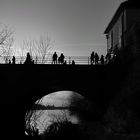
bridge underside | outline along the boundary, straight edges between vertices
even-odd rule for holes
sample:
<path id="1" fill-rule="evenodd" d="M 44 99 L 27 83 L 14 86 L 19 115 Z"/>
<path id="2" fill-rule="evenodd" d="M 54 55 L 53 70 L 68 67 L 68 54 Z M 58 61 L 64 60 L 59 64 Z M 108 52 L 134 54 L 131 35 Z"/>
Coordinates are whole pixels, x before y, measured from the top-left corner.
<path id="1" fill-rule="evenodd" d="M 19 133 L 22 133 L 21 129 L 24 128 L 24 119 L 25 111 L 30 108 L 33 103 L 38 99 L 50 93 L 57 91 L 66 90 L 70 90 L 75 91 L 86 97 L 88 99 L 92 101 L 96 108 L 94 108 L 97 112 L 97 117 L 102 116 L 109 103 L 118 91 L 121 84 L 121 80 L 124 76 L 124 72 L 116 66 L 108 65 L 97 65 L 99 66 L 91 65 L 74 65 L 76 66 L 68 65 L 0 65 L 0 70 L 1 76 L 0 80 L 1 90 L 1 106 L 3 114 L 0 118 L 5 121 L 5 123 L 2 128 L 6 130 L 9 125 L 13 127 L 11 134 L 12 136 L 14 130 Z M 117 84 L 117 89 L 116 87 Z"/>

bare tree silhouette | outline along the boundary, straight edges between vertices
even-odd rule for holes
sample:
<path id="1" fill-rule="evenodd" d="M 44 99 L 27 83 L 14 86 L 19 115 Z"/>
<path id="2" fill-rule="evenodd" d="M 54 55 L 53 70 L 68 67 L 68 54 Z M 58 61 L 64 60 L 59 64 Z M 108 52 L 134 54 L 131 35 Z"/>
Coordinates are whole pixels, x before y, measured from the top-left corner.
<path id="1" fill-rule="evenodd" d="M 24 52 L 22 51 L 26 52 L 25 51 L 29 52 L 32 57 L 35 61 L 35 63 L 39 63 L 44 64 L 47 59 L 48 55 L 51 50 L 53 46 L 53 42 L 51 38 L 48 34 L 46 35 L 44 34 L 43 36 L 42 34 L 38 40 L 35 40 L 23 41 L 23 44 L 21 46 L 21 51 Z"/>
<path id="2" fill-rule="evenodd" d="M 28 134 L 32 136 L 37 135 L 38 135 L 38 131 L 37 127 L 38 123 L 44 127 L 44 125 L 40 122 L 38 122 L 41 115 L 43 114 L 44 110 L 44 106 L 38 104 L 39 101 L 38 101 L 32 106 L 31 110 L 28 110 L 25 115 L 25 127 Z M 37 111 L 39 112 L 36 112 Z"/>
<path id="3" fill-rule="evenodd" d="M 4 59 L 5 63 L 8 63 L 12 53 L 12 47 L 14 40 L 13 35 L 14 31 L 9 27 L 10 26 L 4 25 L 0 31 L 0 57 L 2 57 Z"/>
<path id="4" fill-rule="evenodd" d="M 47 116 L 41 120 L 40 121 L 40 117 L 45 113 L 43 112 L 47 111 L 47 107 L 38 103 L 40 102 L 38 100 L 32 107 L 32 109 L 26 112 L 25 117 L 25 125 L 27 126 L 25 126 L 27 133 L 33 136 L 34 136 L 35 133 L 38 133 L 38 129 L 37 128 L 39 124 L 44 130 L 48 128 L 48 124 L 54 124 L 55 122 L 56 126 L 56 129 L 58 129 L 60 124 L 64 122 L 68 122 L 70 121 L 70 117 L 68 115 L 65 110 L 60 110 L 60 112 L 59 113 L 55 113 L 55 111 L 50 111 L 53 113 L 48 113 L 48 116 Z M 49 121 L 48 118 L 51 118 Z"/>
<path id="5" fill-rule="evenodd" d="M 52 47 L 52 40 L 49 36 L 48 33 L 46 37 L 46 35 L 40 36 L 40 38 L 38 42 L 36 42 L 37 46 L 37 50 L 36 50 L 38 54 L 38 57 L 41 58 L 41 63 L 45 63 L 45 60 L 47 56 L 47 52 L 48 54 L 49 52 Z"/>

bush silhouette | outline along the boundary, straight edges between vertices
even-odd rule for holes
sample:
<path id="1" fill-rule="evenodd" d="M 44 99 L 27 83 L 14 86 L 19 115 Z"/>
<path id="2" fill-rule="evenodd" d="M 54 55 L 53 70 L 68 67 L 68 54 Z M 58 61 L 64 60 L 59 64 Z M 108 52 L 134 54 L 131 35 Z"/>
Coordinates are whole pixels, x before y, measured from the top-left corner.
<path id="1" fill-rule="evenodd" d="M 45 132 L 44 133 L 43 138 L 44 140 L 47 139 L 53 140 L 56 139 L 67 140 L 65 139 L 70 140 L 80 139 L 82 140 L 87 139 L 86 135 L 83 133 L 82 129 L 81 129 L 79 124 L 73 124 L 69 121 L 65 121 L 63 122 L 55 122 L 49 126 Z"/>

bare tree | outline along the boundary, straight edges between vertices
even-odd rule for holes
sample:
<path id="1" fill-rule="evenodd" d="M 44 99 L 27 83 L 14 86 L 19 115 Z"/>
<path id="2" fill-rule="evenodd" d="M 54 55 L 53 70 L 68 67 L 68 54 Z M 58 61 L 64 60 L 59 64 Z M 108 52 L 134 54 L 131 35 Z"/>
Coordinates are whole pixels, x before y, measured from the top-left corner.
<path id="1" fill-rule="evenodd" d="M 20 50 L 16 50 L 16 54 L 18 55 L 18 59 L 20 64 L 24 64 L 23 63 L 25 60 L 25 53 L 22 49 Z"/>
<path id="2" fill-rule="evenodd" d="M 29 135 L 31 134 L 32 136 L 36 133 L 38 133 L 38 129 L 37 128 L 38 124 L 42 125 L 43 129 L 44 128 L 44 124 L 40 121 L 40 117 L 44 114 L 44 106 L 40 105 L 39 102 L 41 100 L 39 100 L 32 106 L 31 110 L 28 110 L 25 115 L 25 123 L 26 127 L 25 125 L 26 130 Z"/>
<path id="3" fill-rule="evenodd" d="M 39 127 L 43 130 L 45 131 L 51 124 L 55 124 L 53 125 L 57 128 L 55 129 L 60 129 L 58 128 L 62 126 L 60 125 L 67 123 L 65 122 L 70 122 L 70 117 L 66 111 L 67 110 L 61 110 L 58 112 L 51 110 L 51 112 L 48 112 L 47 107 L 43 105 L 40 104 L 41 100 L 39 100 L 32 106 L 31 110 L 27 111 L 25 117 L 25 123 L 26 133 L 31 134 L 32 136 L 36 133 L 38 133 L 39 129 Z M 45 116 L 45 112 L 47 112 L 47 116 Z M 43 116 L 45 117 L 42 117 Z"/>
<path id="4" fill-rule="evenodd" d="M 40 38 L 38 42 L 37 43 L 37 50 L 38 54 L 41 59 L 41 63 L 45 63 L 45 61 L 47 54 L 50 50 L 52 47 L 52 40 L 49 36 L 48 33 L 46 37 L 46 35 L 40 36 Z"/>
<path id="5" fill-rule="evenodd" d="M 21 50 L 25 50 L 30 53 L 30 54 L 35 61 L 35 63 L 38 63 L 40 60 L 41 65 L 42 63 L 43 65 L 48 58 L 48 55 L 53 46 L 53 42 L 51 38 L 48 34 L 46 35 L 44 34 L 43 36 L 42 34 L 38 40 L 35 40 L 23 41 L 23 45 L 21 45 Z"/>
<path id="6" fill-rule="evenodd" d="M 6 64 L 8 60 L 11 56 L 12 52 L 12 47 L 14 39 L 13 36 L 14 31 L 10 28 L 9 27 L 9 26 L 4 25 L 4 26 L 0 31 L 0 58 L 1 56 L 4 60 Z"/>

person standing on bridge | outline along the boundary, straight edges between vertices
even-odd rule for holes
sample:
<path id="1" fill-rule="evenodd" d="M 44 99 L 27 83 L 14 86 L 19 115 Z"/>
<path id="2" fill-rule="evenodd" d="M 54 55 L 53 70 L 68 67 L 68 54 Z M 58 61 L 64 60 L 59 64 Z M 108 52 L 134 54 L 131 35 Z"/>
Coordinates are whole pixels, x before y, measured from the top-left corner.
<path id="1" fill-rule="evenodd" d="M 12 64 L 15 64 L 16 63 L 16 59 L 14 55 L 12 58 Z"/>
<path id="2" fill-rule="evenodd" d="M 57 64 L 57 57 L 58 57 L 56 52 L 55 51 L 52 57 L 52 62 L 53 64 Z"/>
<path id="3" fill-rule="evenodd" d="M 98 64 L 99 58 L 98 54 L 96 52 L 95 54 L 95 64 Z"/>
<path id="4" fill-rule="evenodd" d="M 63 53 L 61 53 L 60 58 L 60 63 L 63 64 L 64 64 L 64 59 L 65 57 Z"/>
<path id="5" fill-rule="evenodd" d="M 58 64 L 61 64 L 61 57 L 59 55 L 58 60 Z"/>
<path id="6" fill-rule="evenodd" d="M 101 55 L 100 61 L 103 66 L 104 63 L 104 57 L 105 56 Z"/>
<path id="7" fill-rule="evenodd" d="M 91 64 L 94 64 L 94 57 L 95 59 L 94 50 L 91 54 L 90 59 Z"/>
<path id="8" fill-rule="evenodd" d="M 72 65 L 75 65 L 75 61 L 73 59 L 72 61 Z"/>
<path id="9" fill-rule="evenodd" d="M 32 62 L 32 58 L 29 52 L 28 51 L 25 62 L 23 63 L 26 64 L 32 64 L 33 60 Z"/>

